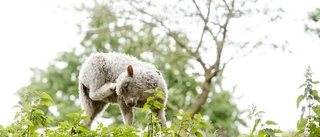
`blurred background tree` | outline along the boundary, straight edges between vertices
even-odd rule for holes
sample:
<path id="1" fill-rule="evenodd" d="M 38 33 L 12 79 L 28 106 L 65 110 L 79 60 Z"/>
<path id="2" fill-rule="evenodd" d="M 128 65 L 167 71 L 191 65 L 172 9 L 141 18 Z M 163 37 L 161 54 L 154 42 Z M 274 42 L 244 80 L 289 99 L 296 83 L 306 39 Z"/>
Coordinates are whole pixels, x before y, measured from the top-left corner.
<path id="1" fill-rule="evenodd" d="M 319 37 L 320 37 L 320 28 L 319 24 L 320 20 L 320 8 L 318 8 L 313 11 L 314 12 L 309 13 L 309 17 L 311 21 L 310 23 L 306 25 L 306 30 L 311 32 L 315 34 Z"/>
<path id="2" fill-rule="evenodd" d="M 126 53 L 153 64 L 163 72 L 169 88 L 169 96 L 167 114 L 167 120 L 172 122 L 173 115 L 181 111 L 187 111 L 192 116 L 200 112 L 206 120 L 211 121 L 212 127 L 226 136 L 237 136 L 239 132 L 238 126 L 247 126 L 241 116 L 246 110 L 238 110 L 233 94 L 222 86 L 223 72 L 228 63 L 234 59 L 246 56 L 262 45 L 267 46 L 264 42 L 264 38 L 252 40 L 240 40 L 230 37 L 236 33 L 235 25 L 242 19 L 247 20 L 254 14 L 265 16 L 270 21 L 275 21 L 280 18 L 281 9 L 272 10 L 267 8 L 251 8 L 255 4 L 259 5 L 256 0 L 224 0 L 214 1 L 210 0 L 172 1 L 156 2 L 149 0 L 120 1 L 93 1 L 93 6 L 87 3 L 77 7 L 77 11 L 87 13 L 88 19 L 78 25 L 80 32 L 84 37 L 79 46 L 75 46 L 72 50 L 63 52 L 44 69 L 31 68 L 33 75 L 30 85 L 24 88 L 44 91 L 51 95 L 55 104 L 48 112 L 59 122 L 66 119 L 65 115 L 80 110 L 80 103 L 78 97 L 78 75 L 81 65 L 92 52 L 121 52 Z M 102 116 L 112 119 L 115 124 L 122 124 L 118 106 L 111 105 Z M 143 126 L 145 115 L 136 111 L 135 122 L 136 126 Z M 236 26 L 241 28 L 248 29 L 252 26 Z M 268 16 L 271 12 L 276 14 Z"/>

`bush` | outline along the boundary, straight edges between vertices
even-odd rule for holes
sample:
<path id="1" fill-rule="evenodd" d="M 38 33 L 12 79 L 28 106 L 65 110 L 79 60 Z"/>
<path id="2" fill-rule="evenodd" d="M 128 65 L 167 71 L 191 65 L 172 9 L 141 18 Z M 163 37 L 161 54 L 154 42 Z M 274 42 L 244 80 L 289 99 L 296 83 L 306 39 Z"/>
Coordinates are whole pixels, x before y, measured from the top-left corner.
<path id="1" fill-rule="evenodd" d="M 39 136 L 68 137 L 75 137 L 79 136 L 92 137 L 144 137 L 177 137 L 184 136 L 191 137 L 195 136 L 199 137 L 208 136 L 219 136 L 218 130 L 205 131 L 204 129 L 211 129 L 209 125 L 204 121 L 201 114 L 198 114 L 192 119 L 188 113 L 179 113 L 175 115 L 176 117 L 170 120 L 174 123 L 168 128 L 161 128 L 160 121 L 151 110 L 165 107 L 156 100 L 163 97 L 163 94 L 157 90 L 153 90 L 149 92 L 155 92 L 156 97 L 149 97 L 141 112 L 146 112 L 148 124 L 145 130 L 133 128 L 127 125 L 123 126 L 104 126 L 101 122 L 96 129 L 91 130 L 82 125 L 80 121 L 88 119 L 89 118 L 83 115 L 84 110 L 74 113 L 68 114 L 65 116 L 71 118 L 74 120 L 60 122 L 56 128 L 50 127 L 55 121 L 46 114 L 44 113 L 43 109 L 46 109 L 53 104 L 52 99 L 49 95 L 44 92 L 31 90 L 28 90 L 23 93 L 21 99 L 21 105 L 14 106 L 21 110 L 15 114 L 14 121 L 11 125 L 6 127 L 0 126 L 0 136 L 9 137 L 35 137 Z M 256 106 L 252 105 L 252 111 L 249 115 L 249 117 L 254 119 L 253 126 L 249 135 L 242 135 L 242 137 L 273 137 L 281 135 L 284 137 L 287 136 L 303 136 L 308 135 L 309 137 L 320 136 L 320 98 L 317 90 L 313 88 L 314 85 L 320 83 L 319 81 L 313 81 L 311 69 L 309 66 L 305 74 L 306 81 L 299 88 L 299 89 L 304 87 L 303 94 L 297 97 L 296 105 L 299 109 L 301 101 L 305 101 L 305 105 L 301 106 L 302 113 L 300 118 L 297 123 L 297 132 L 293 131 L 283 133 L 280 129 L 274 128 L 277 124 L 277 123 L 271 120 L 263 120 L 264 111 L 259 111 Z M 306 117 L 305 115 L 306 109 L 308 113 Z"/>
<path id="2" fill-rule="evenodd" d="M 142 111 L 147 113 L 148 119 L 148 125 L 146 130 L 136 129 L 127 125 L 118 127 L 112 126 L 104 126 L 101 122 L 95 130 L 91 130 L 81 124 L 81 121 L 89 118 L 83 115 L 84 110 L 74 113 L 68 114 L 65 116 L 74 119 L 71 121 L 64 121 L 59 123 L 57 128 L 49 127 L 55 122 L 47 115 L 46 115 L 42 109 L 46 109 L 53 104 L 50 96 L 44 92 L 38 91 L 28 90 L 23 93 L 22 99 L 22 105 L 14 106 L 20 108 L 20 111 L 16 113 L 16 115 L 12 124 L 6 127 L 0 126 L 0 136 L 25 137 L 50 136 L 59 137 L 74 137 L 78 136 L 93 137 L 138 137 L 142 136 L 145 137 L 168 136 L 174 137 L 185 136 L 193 137 L 194 136 L 200 137 L 204 136 L 200 129 L 207 126 L 206 122 L 202 118 L 201 114 L 197 114 L 192 120 L 188 113 L 182 113 L 176 114 L 176 119 L 172 119 L 177 124 L 173 124 L 168 128 L 161 128 L 160 121 L 151 110 L 153 109 L 165 107 L 156 100 L 164 96 L 156 90 L 150 92 L 156 92 L 156 98 L 150 97 L 142 110 Z"/>

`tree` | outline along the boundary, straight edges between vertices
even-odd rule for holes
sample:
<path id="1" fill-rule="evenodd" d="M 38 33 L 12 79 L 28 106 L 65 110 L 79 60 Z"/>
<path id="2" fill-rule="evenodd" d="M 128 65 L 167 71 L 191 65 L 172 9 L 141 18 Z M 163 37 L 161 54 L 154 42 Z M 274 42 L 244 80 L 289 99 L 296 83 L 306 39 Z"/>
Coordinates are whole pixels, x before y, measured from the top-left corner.
<path id="1" fill-rule="evenodd" d="M 320 8 L 318 8 L 313 11 L 314 12 L 309 13 L 309 17 L 312 22 L 306 26 L 306 30 L 316 34 L 316 36 L 317 34 L 319 38 L 320 36 L 320 29 L 319 25 L 316 24 L 319 24 L 320 16 Z"/>
<path id="2" fill-rule="evenodd" d="M 81 64 L 91 52 L 103 52 L 118 51 L 127 53 L 154 64 L 163 72 L 169 88 L 169 96 L 167 116 L 169 121 L 174 114 L 182 110 L 189 112 L 192 117 L 199 112 L 206 116 L 213 124 L 214 128 L 226 131 L 229 136 L 235 136 L 239 133 L 238 129 L 238 125 L 246 125 L 240 116 L 243 112 L 239 110 L 233 101 L 235 101 L 231 93 L 223 89 L 221 82 L 224 70 L 228 62 L 235 58 L 241 57 L 250 53 L 257 47 L 262 45 L 261 39 L 253 40 L 236 40 L 228 36 L 234 34 L 230 28 L 231 25 L 250 14 L 266 14 L 270 11 L 266 9 L 262 12 L 257 9 L 252 10 L 249 4 L 255 4 L 256 1 L 239 1 L 235 0 L 207 1 L 174 1 L 166 3 L 155 3 L 152 1 L 135 1 L 117 1 L 105 3 L 95 1 L 93 8 L 83 5 L 79 9 L 88 13 L 90 19 L 86 27 L 82 23 L 80 29 L 86 28 L 89 31 L 81 31 L 85 35 L 80 47 L 77 47 L 68 52 L 61 53 L 56 60 L 51 63 L 46 70 L 33 69 L 34 75 L 31 79 L 31 84 L 25 88 L 45 91 L 52 96 L 59 113 L 57 120 L 63 120 L 65 114 L 76 111 L 80 107 L 74 107 L 79 105 L 78 101 L 77 82 L 78 73 Z M 117 106 L 110 106 L 104 116 L 113 118 L 116 123 L 121 119 L 115 115 L 120 115 Z M 144 116 L 135 115 L 137 121 L 143 121 Z M 232 51 L 230 55 L 227 51 Z"/>
<path id="3" fill-rule="evenodd" d="M 188 58 L 188 65 L 185 69 L 190 71 L 191 73 L 186 72 L 191 77 L 201 79 L 196 82 L 203 83 L 199 87 L 200 94 L 192 102 L 186 110 L 192 116 L 200 111 L 201 106 L 205 104 L 212 88 L 212 81 L 216 78 L 221 76 L 228 62 L 235 58 L 249 54 L 258 46 L 262 45 L 261 39 L 249 41 L 236 41 L 228 35 L 235 33 L 229 28 L 238 20 L 248 15 L 261 12 L 265 15 L 272 11 L 266 8 L 261 10 L 257 9 L 253 9 L 250 5 L 254 4 L 258 1 L 225 0 L 215 1 L 210 0 L 202 1 L 201 0 L 164 2 L 159 4 L 151 1 L 130 0 L 130 8 L 125 7 L 118 17 L 123 17 L 123 13 L 128 13 L 127 18 L 141 21 L 143 24 L 155 27 L 162 31 L 162 34 L 168 37 L 175 42 L 175 43 Z M 245 51 L 229 55 L 230 54 L 223 54 L 229 49 L 237 51 Z M 277 13 L 275 17 L 270 17 L 272 21 L 280 17 Z M 196 65 L 201 66 L 199 68 L 192 67 Z M 196 69 L 202 69 L 199 71 Z"/>
<path id="4" fill-rule="evenodd" d="M 243 19 L 250 19 L 254 14 L 260 16 L 265 17 L 266 22 L 274 22 L 281 18 L 280 14 L 283 9 L 268 9 L 267 6 L 252 8 L 256 5 L 263 4 L 255 0 L 222 0 L 214 1 L 210 0 L 172 1 L 166 1 L 161 3 L 148 0 L 131 0 L 129 4 L 124 6 L 126 8 L 120 9 L 118 16 L 120 18 L 128 18 L 132 20 L 140 21 L 142 24 L 151 26 L 157 28 L 158 31 L 154 33 L 167 37 L 173 41 L 176 51 L 182 52 L 187 58 L 187 65 L 179 66 L 186 70 L 179 73 L 185 73 L 189 77 L 195 79 L 195 86 L 191 87 L 187 90 L 177 91 L 173 90 L 170 94 L 180 96 L 169 102 L 168 108 L 176 112 L 179 110 L 186 110 L 192 116 L 199 112 L 207 115 L 211 115 L 205 112 L 210 108 L 205 105 L 214 106 L 218 100 L 211 99 L 223 93 L 221 89 L 216 89 L 217 84 L 215 82 L 221 79 L 224 70 L 229 62 L 234 59 L 248 55 L 260 46 L 266 46 L 270 43 L 264 43 L 265 37 L 241 40 L 234 37 L 239 29 L 235 29 L 235 25 Z M 250 29 L 246 23 L 239 27 Z M 269 44 L 277 48 L 277 44 Z M 118 2 L 119 3 L 124 3 L 124 1 Z M 183 85 L 189 85 L 188 83 Z"/>

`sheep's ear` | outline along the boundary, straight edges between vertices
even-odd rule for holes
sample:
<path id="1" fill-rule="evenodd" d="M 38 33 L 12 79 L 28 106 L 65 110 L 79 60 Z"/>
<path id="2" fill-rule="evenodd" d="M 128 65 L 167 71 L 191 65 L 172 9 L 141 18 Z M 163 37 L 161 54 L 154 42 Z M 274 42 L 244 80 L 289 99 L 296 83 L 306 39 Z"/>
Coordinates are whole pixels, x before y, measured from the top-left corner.
<path id="1" fill-rule="evenodd" d="M 127 68 L 128 75 L 131 77 L 133 77 L 133 69 L 131 65 L 130 64 Z"/>

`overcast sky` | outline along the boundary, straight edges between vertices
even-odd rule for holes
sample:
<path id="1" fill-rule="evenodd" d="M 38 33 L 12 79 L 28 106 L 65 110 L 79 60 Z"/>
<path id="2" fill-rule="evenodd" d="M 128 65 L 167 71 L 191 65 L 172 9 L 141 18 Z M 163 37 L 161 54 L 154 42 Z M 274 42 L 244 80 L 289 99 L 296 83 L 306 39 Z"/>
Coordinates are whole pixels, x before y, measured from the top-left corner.
<path id="1" fill-rule="evenodd" d="M 319 38 L 314 37 L 304 32 L 304 23 L 302 20 L 307 17 L 307 12 L 312 10 L 320 6 L 319 0 L 297 0 L 291 1 L 281 0 L 277 2 L 279 3 L 287 13 L 285 20 L 275 26 L 279 28 L 265 28 L 274 35 L 278 35 L 279 39 L 289 39 L 291 54 L 287 53 L 277 52 L 265 54 L 253 54 L 245 58 L 235 60 L 228 65 L 225 72 L 225 87 L 230 87 L 237 85 L 235 97 L 243 97 L 236 101 L 240 109 L 248 109 L 253 104 L 257 105 L 259 109 L 266 111 L 265 118 L 276 121 L 282 130 L 295 129 L 296 122 L 300 115 L 300 110 L 296 110 L 296 97 L 303 91 L 298 89 L 299 85 L 305 81 L 303 75 L 307 66 L 310 65 L 315 73 L 313 78 L 320 81 L 320 45 Z M 75 25 L 79 20 L 78 16 L 72 11 L 72 6 L 78 0 L 27 0 L 11 0 L 9 1 L 0 1 L 0 82 L 1 86 L 0 105 L 1 114 L 0 115 L 0 125 L 7 125 L 11 123 L 14 115 L 14 111 L 11 107 L 17 103 L 18 99 L 14 94 L 19 88 L 28 84 L 31 73 L 29 67 L 45 68 L 48 64 L 50 60 L 54 59 L 59 51 L 67 50 L 71 47 L 79 45 L 81 38 Z"/>

